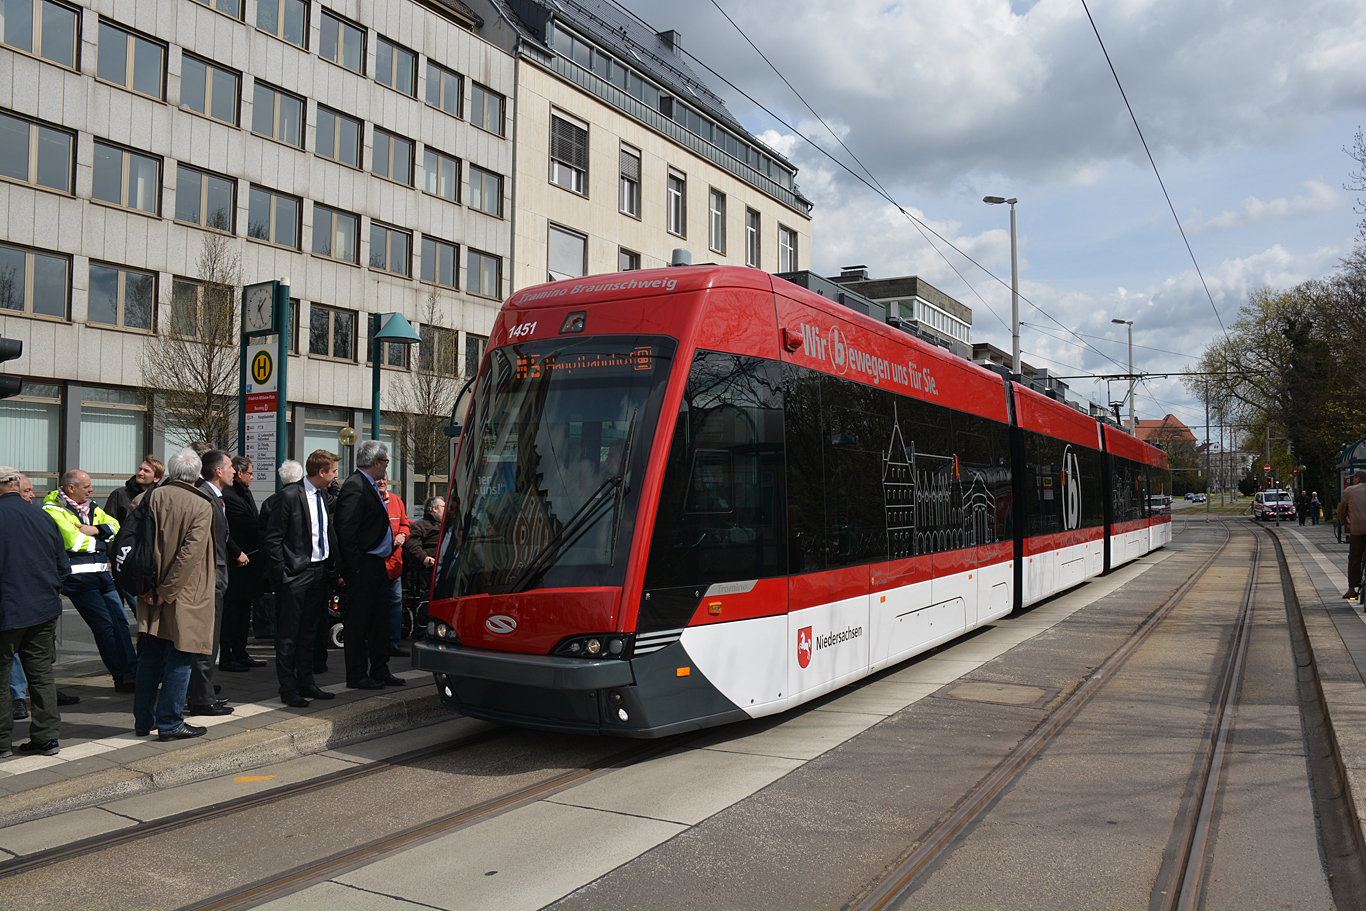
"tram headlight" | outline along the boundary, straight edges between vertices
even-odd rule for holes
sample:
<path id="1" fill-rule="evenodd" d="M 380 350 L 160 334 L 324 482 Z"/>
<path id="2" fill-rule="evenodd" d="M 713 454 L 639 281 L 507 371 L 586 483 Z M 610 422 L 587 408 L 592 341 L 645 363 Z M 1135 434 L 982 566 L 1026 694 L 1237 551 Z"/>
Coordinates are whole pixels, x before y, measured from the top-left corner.
<path id="1" fill-rule="evenodd" d="M 569 637 L 559 642 L 550 654 L 558 656 L 584 658 L 610 658 L 625 659 L 630 657 L 631 645 L 631 635 L 606 633 L 604 634 L 588 634 Z"/>
<path id="2" fill-rule="evenodd" d="M 600 640 L 596 638 L 589 638 L 585 644 L 585 648 L 588 654 L 595 656 L 599 654 L 602 650 L 602 645 Z"/>
<path id="3" fill-rule="evenodd" d="M 629 715 L 627 711 L 623 708 L 619 708 L 617 711 L 617 715 L 622 722 L 629 722 Z"/>

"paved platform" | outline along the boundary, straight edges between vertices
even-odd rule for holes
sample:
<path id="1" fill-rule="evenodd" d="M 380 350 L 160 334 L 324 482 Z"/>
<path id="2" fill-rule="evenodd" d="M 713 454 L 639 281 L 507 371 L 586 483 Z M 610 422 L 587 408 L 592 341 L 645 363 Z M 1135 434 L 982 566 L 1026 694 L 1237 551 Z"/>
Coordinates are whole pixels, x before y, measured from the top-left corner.
<path id="1" fill-rule="evenodd" d="M 62 751 L 58 757 L 17 757 L 0 762 L 0 829 L 80 809 L 324 753 L 384 735 L 435 725 L 456 717 L 440 704 L 428 674 L 410 669 L 406 659 L 395 658 L 390 667 L 411 684 L 379 691 L 346 690 L 339 653 L 333 652 L 331 671 L 318 679 L 323 688 L 338 694 L 337 700 L 315 702 L 307 709 L 289 709 L 278 703 L 273 666 L 216 675 L 237 712 L 230 716 L 192 719 L 209 727 L 206 737 L 164 744 L 132 734 L 132 694 L 117 694 L 97 661 L 59 666 L 59 687 L 82 697 L 82 704 L 63 710 Z M 1366 624 L 1359 605 L 1344 601 L 1346 544 L 1336 542 L 1332 525 L 1298 527 L 1290 522 L 1274 529 L 1284 545 L 1314 651 L 1338 757 L 1361 828 L 1366 831 Z M 1015 621 L 1011 629 L 995 629 L 964 644 L 991 654 L 974 655 L 973 667 L 1054 623 L 1164 561 L 1172 549 L 1152 555 L 1105 578 L 1092 581 Z M 905 692 L 905 681 L 890 679 L 839 698 L 858 701 L 870 725 L 969 671 L 970 667 L 940 667 L 945 661 L 925 661 L 913 672 L 950 671 Z M 793 760 L 807 759 L 832 745 L 806 742 L 797 723 L 790 731 L 782 725 L 765 735 L 794 737 Z M 274 656 L 268 643 L 256 642 L 250 651 L 268 661 Z M 26 739 L 27 722 L 16 722 L 15 743 Z M 869 700 L 889 701 L 887 705 L 862 705 Z"/>

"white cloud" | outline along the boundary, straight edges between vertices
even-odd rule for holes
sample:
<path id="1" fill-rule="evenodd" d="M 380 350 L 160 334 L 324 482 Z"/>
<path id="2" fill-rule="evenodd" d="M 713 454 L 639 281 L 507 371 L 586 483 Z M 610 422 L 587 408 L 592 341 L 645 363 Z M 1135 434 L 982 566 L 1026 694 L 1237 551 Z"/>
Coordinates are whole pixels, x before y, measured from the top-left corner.
<path id="1" fill-rule="evenodd" d="M 1291 199 L 1283 197 L 1265 203 L 1253 195 L 1244 200 L 1242 210 L 1227 210 L 1216 217 L 1206 218 L 1197 210 L 1185 222 L 1187 233 L 1196 235 L 1216 233 L 1238 227 L 1314 215 L 1340 207 L 1345 203 L 1341 194 L 1321 181 L 1311 180 L 1304 184 L 1306 192 Z"/>

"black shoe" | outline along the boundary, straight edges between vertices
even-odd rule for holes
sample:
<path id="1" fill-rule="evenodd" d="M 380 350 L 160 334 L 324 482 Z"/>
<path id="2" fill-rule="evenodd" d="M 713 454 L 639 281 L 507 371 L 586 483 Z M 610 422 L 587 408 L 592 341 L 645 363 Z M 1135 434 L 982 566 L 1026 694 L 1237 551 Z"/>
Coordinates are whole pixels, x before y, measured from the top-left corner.
<path id="1" fill-rule="evenodd" d="M 220 702 L 216 702 L 208 705 L 186 704 L 184 714 L 188 716 L 222 716 L 231 714 L 235 711 L 232 707 Z"/>
<path id="2" fill-rule="evenodd" d="M 23 698 L 12 699 L 13 713 L 14 720 L 22 720 L 30 717 L 30 712 L 28 708 L 26 700 Z"/>
<path id="3" fill-rule="evenodd" d="M 78 696 L 72 695 L 57 691 L 57 702 L 58 706 L 69 706 L 79 704 L 82 699 Z"/>
<path id="4" fill-rule="evenodd" d="M 410 657 L 410 652 L 401 648 L 396 646 L 391 646 L 387 654 L 391 657 Z"/>
<path id="5" fill-rule="evenodd" d="M 300 708 L 307 708 L 310 704 L 309 700 L 298 692 L 287 692 L 280 695 L 281 702 L 286 706 Z"/>
<path id="6" fill-rule="evenodd" d="M 235 657 L 236 661 L 249 667 L 263 667 L 267 665 L 266 661 L 254 657 L 249 654 L 243 653 Z"/>
<path id="7" fill-rule="evenodd" d="M 182 723 L 179 727 L 168 732 L 159 733 L 158 738 L 160 742 L 165 742 L 175 740 L 192 738 L 204 735 L 207 729 L 201 726 L 197 726 L 187 723 Z"/>
<path id="8" fill-rule="evenodd" d="M 246 672 L 250 670 L 250 666 L 233 659 L 228 659 L 220 662 L 218 666 L 220 670 L 227 672 Z"/>
<path id="9" fill-rule="evenodd" d="M 39 742 L 31 740 L 18 746 L 18 752 L 24 754 L 33 755 L 54 756 L 59 753 L 59 743 L 57 739 Z"/>
<path id="10" fill-rule="evenodd" d="M 324 700 L 330 700 L 335 698 L 335 694 L 322 689 L 314 684 L 299 687 L 299 693 L 303 696 L 313 699 Z"/>
<path id="11" fill-rule="evenodd" d="M 361 689 L 372 690 L 381 689 L 385 686 L 382 681 L 374 679 L 368 676 L 363 676 L 357 680 L 346 682 L 347 688 L 354 689 Z"/>
<path id="12" fill-rule="evenodd" d="M 375 678 L 381 683 L 387 686 L 405 686 L 407 681 L 390 673 L 386 673 L 385 675 Z"/>
<path id="13" fill-rule="evenodd" d="M 135 680 L 131 678 L 126 678 L 122 681 L 115 683 L 114 688 L 116 692 L 125 693 L 131 693 L 135 692 Z"/>

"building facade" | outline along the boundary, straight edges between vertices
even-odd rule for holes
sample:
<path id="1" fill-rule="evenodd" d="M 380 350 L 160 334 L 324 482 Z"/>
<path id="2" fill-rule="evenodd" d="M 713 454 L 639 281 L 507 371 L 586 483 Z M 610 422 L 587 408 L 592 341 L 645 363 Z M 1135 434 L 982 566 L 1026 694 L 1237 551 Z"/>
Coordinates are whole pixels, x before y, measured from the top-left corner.
<path id="1" fill-rule="evenodd" d="M 911 322 L 918 329 L 944 341 L 947 348 L 966 358 L 972 357 L 972 309 L 917 276 L 906 276 L 883 279 L 871 279 L 865 265 L 843 267 L 840 275 L 831 280 L 887 306 L 888 315 Z"/>
<path id="2" fill-rule="evenodd" d="M 150 0 L 146 2 L 7 0 L 0 42 L 0 332 L 24 343 L 23 357 L 4 366 L 25 379 L 22 395 L 0 402 L 0 463 L 17 465 L 48 490 L 65 468 L 88 469 L 101 493 L 124 482 L 146 451 L 165 456 L 185 440 L 151 418 L 158 405 L 141 390 L 165 379 L 143 375 L 144 354 L 166 334 L 193 335 L 204 309 L 206 254 L 241 284 L 287 277 L 292 300 L 287 453 L 299 459 L 317 447 L 351 455 L 337 435 L 344 426 L 369 436 L 368 314 L 401 312 L 425 337 L 412 351 L 394 345 L 383 356 L 386 405 L 420 363 L 455 376 L 471 371 L 511 283 L 514 65 L 510 55 L 479 36 L 480 17 L 457 0 L 368 4 L 352 0 Z"/>
<path id="3" fill-rule="evenodd" d="M 795 186 L 796 167 L 750 135 L 683 59 L 678 33 L 657 34 L 610 3 L 583 0 L 469 0 L 486 22 L 481 33 L 516 57 L 516 153 L 514 215 L 514 290 L 553 280 L 669 265 L 674 248 L 687 249 L 693 263 L 725 263 L 781 272 L 807 268 L 810 257 L 810 205 Z"/>

